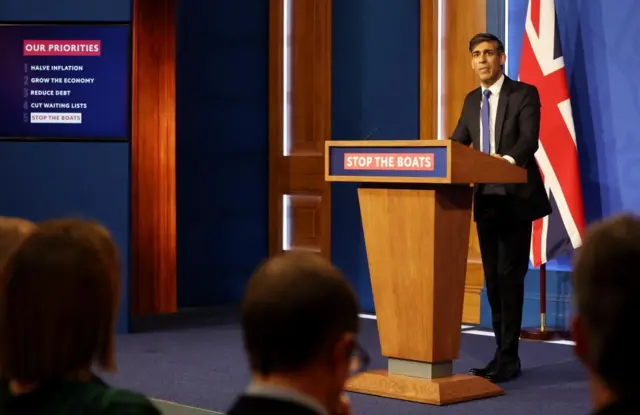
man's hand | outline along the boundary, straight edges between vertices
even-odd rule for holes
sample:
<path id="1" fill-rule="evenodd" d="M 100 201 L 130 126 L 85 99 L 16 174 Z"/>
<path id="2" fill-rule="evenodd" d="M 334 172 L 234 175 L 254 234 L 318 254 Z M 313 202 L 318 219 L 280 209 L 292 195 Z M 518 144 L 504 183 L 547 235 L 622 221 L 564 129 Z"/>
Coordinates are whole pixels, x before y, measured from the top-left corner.
<path id="1" fill-rule="evenodd" d="M 515 161 L 509 156 L 504 156 L 497 154 L 493 154 L 492 156 L 499 159 L 507 162 L 511 164 L 515 164 Z"/>
<path id="2" fill-rule="evenodd" d="M 353 413 L 348 396 L 345 394 L 343 394 L 340 399 L 340 401 L 334 415 L 353 415 Z"/>
<path id="3" fill-rule="evenodd" d="M 507 155 L 508 156 L 504 156 L 497 154 L 493 154 L 492 156 L 499 159 L 503 160 L 511 164 L 514 164 L 515 166 L 515 160 L 511 157 Z"/>

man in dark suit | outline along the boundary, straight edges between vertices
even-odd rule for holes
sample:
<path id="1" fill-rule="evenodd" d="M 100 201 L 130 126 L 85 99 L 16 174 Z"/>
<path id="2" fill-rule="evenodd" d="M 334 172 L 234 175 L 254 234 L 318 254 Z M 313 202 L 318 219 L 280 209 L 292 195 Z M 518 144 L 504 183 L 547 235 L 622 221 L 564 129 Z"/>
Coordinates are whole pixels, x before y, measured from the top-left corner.
<path id="1" fill-rule="evenodd" d="M 242 303 L 242 326 L 244 341 L 252 372 L 252 382 L 229 411 L 229 415 L 275 414 L 282 415 L 346 415 L 350 413 L 349 405 L 344 402 L 343 387 L 348 376 L 365 368 L 369 358 L 355 341 L 359 325 L 357 300 L 350 287 L 339 271 L 319 255 L 293 252 L 272 258 L 256 271 L 248 283 Z"/>
<path id="2" fill-rule="evenodd" d="M 528 183 L 507 185 L 493 184 L 476 185 L 474 192 L 474 216 L 476 223 L 486 283 L 487 294 L 492 314 L 492 320 L 497 346 L 493 359 L 485 367 L 470 369 L 472 374 L 485 377 L 494 382 L 506 382 L 516 377 L 522 372 L 518 351 L 524 293 L 524 278 L 528 270 L 532 228 L 532 222 L 551 213 L 551 207 L 534 154 L 538 148 L 541 107 L 538 91 L 534 86 L 512 80 L 505 76 L 502 70 L 506 57 L 503 44 L 496 36 L 484 32 L 470 39 L 471 64 L 480 81 L 480 87 L 470 92 L 465 99 L 461 115 L 451 139 L 465 145 L 472 145 L 477 150 L 527 169 Z"/>

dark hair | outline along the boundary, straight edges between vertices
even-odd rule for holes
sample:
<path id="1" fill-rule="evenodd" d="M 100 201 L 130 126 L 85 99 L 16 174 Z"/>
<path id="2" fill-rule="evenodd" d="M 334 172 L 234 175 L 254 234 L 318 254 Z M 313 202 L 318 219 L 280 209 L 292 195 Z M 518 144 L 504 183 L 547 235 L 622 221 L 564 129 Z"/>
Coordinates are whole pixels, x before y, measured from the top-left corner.
<path id="1" fill-rule="evenodd" d="M 505 53 L 504 45 L 500 39 L 496 36 L 490 33 L 479 33 L 474 36 L 469 42 L 469 52 L 473 52 L 476 46 L 484 42 L 494 42 L 499 55 Z"/>
<path id="2" fill-rule="evenodd" d="M 640 217 L 632 215 L 622 215 L 595 224 L 588 232 L 578 256 L 573 274 L 574 295 L 578 313 L 587 333 L 588 363 L 614 393 L 621 397 L 632 396 L 640 385 L 636 377 L 638 367 L 628 358 L 636 352 L 637 345 L 629 339 L 629 330 L 636 322 L 638 302 L 637 295 L 640 290 L 640 279 L 638 275 L 638 264 L 640 264 Z"/>
<path id="3" fill-rule="evenodd" d="M 7 263 L 0 293 L 0 377 L 27 382 L 42 382 L 69 376 L 90 368 L 95 361 L 105 370 L 115 369 L 114 345 L 114 333 L 119 295 L 119 269 L 116 248 L 107 230 L 96 223 L 78 220 L 56 220 L 40 224 L 37 230 L 27 237 Z"/>
<path id="4" fill-rule="evenodd" d="M 300 370 L 318 358 L 346 333 L 358 331 L 358 304 L 352 289 L 339 271 L 327 260 L 316 254 L 291 252 L 274 257 L 261 266 L 248 282 L 242 304 L 242 324 L 245 346 L 252 370 L 265 375 L 277 372 L 281 373 Z"/>

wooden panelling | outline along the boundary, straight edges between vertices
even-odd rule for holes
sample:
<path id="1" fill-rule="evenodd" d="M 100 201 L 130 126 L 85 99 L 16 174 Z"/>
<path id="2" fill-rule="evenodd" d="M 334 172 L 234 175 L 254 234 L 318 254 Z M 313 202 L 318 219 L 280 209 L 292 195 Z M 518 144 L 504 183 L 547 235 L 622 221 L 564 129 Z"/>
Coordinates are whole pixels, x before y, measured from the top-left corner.
<path id="1" fill-rule="evenodd" d="M 439 56 L 438 51 L 439 44 L 438 39 L 438 0 L 421 0 L 420 25 L 420 139 L 441 139 L 445 137 L 438 137 L 438 106 L 439 102 L 438 77 Z"/>
<path id="2" fill-rule="evenodd" d="M 471 68 L 471 58 L 468 48 L 469 41 L 475 34 L 486 31 L 486 0 L 441 0 L 441 17 L 442 29 L 438 29 L 438 0 L 421 0 L 421 68 L 420 80 L 421 86 L 420 139 L 437 138 L 448 138 L 454 129 L 460 114 L 466 94 L 479 86 L 477 79 Z M 484 285 L 484 279 L 476 231 L 474 222 L 471 222 L 469 250 L 463 314 L 463 321 L 469 323 L 480 323 L 480 293 Z M 440 56 L 442 60 L 440 65 L 441 91 L 437 89 L 438 75 L 438 41 L 439 33 L 443 34 L 440 40 L 442 47 Z M 438 123 L 442 124 L 441 130 L 443 137 L 437 137 Z M 441 119 L 438 119 L 438 105 L 441 105 Z"/>
<path id="3" fill-rule="evenodd" d="M 420 190 L 377 187 L 373 189 L 361 188 L 358 192 L 374 298 L 381 344 L 382 356 L 421 362 L 440 362 L 456 360 L 459 356 L 461 311 L 465 270 L 465 259 L 464 250 L 459 249 L 468 245 L 466 238 L 460 236 L 460 231 L 469 229 L 472 189 L 465 186 L 450 186 L 437 191 L 425 187 Z"/>
<path id="4" fill-rule="evenodd" d="M 442 112 L 443 131 L 447 137 L 453 132 L 459 117 L 466 94 L 480 85 L 471 67 L 471 57 L 468 47 L 470 40 L 475 34 L 486 31 L 486 0 L 445 0 L 443 4 L 443 23 L 444 27 L 442 43 L 443 47 L 442 79 L 443 83 L 442 98 L 443 105 Z"/>
<path id="5" fill-rule="evenodd" d="M 131 194 L 131 310 L 134 315 L 175 312 L 177 308 L 176 255 L 176 192 L 175 157 L 175 0 L 134 0 L 132 95 Z"/>
<path id="6" fill-rule="evenodd" d="M 322 244 L 321 238 L 323 234 L 322 227 L 322 197 L 313 195 L 296 195 L 290 197 L 288 214 L 291 219 L 291 225 L 289 239 L 291 242 L 291 249 L 313 250 L 317 251 Z"/>
<path id="7" fill-rule="evenodd" d="M 269 131 L 269 186 L 270 212 L 269 227 L 270 253 L 275 254 L 283 250 L 296 249 L 312 250 L 329 257 L 330 253 L 330 185 L 324 181 L 324 142 L 331 138 L 331 0 L 271 0 L 270 4 Z"/>

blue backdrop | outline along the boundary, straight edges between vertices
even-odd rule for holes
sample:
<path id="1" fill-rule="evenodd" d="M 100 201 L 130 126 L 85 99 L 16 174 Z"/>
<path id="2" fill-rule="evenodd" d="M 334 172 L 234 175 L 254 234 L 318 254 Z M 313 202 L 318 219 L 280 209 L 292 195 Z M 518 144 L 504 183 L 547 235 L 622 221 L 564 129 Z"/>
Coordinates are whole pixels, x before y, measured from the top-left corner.
<path id="1" fill-rule="evenodd" d="M 98 220 L 111 231 L 120 250 L 123 272 L 123 305 L 120 310 L 120 329 L 125 331 L 128 318 L 128 276 L 129 216 L 129 194 L 128 143 L 48 142 L 0 142 L 0 177 L 3 177 L 3 190 L 0 194 L 0 215 L 24 217 L 36 221 L 65 216 L 70 216 Z"/>
<path id="2" fill-rule="evenodd" d="M 105 22 L 130 22 L 132 14 L 132 0 L 48 0 L 0 0 L 0 21 L 7 22 Z"/>
<path id="3" fill-rule="evenodd" d="M 419 68 L 420 0 L 351 0 L 333 2 L 332 20 L 332 140 L 379 139 L 417 139 L 419 135 Z M 332 188 L 332 259 L 347 275 L 356 290 L 363 308 L 367 311 L 374 311 L 364 240 L 356 191 L 357 185 L 346 183 L 333 183 Z"/>
<path id="4" fill-rule="evenodd" d="M 128 287 L 129 251 L 129 203 L 130 197 L 129 144 L 120 142 L 104 143 L 76 142 L 72 143 L 50 142 L 45 143 L 13 142 L 0 142 L 0 171 L 5 188 L 0 193 L 0 214 L 24 217 L 36 221 L 63 216 L 78 216 L 98 220 L 110 229 L 120 249 L 123 267 L 123 298 L 118 325 L 118 332 L 127 332 L 129 305 Z M 129 21 L 131 16 L 131 0 L 106 0 L 89 2 L 85 0 L 0 0 L 0 22 L 72 21 L 81 22 L 101 22 Z"/>
<path id="5" fill-rule="evenodd" d="M 268 2 L 261 0 L 190 0 L 179 2 L 177 24 L 177 142 L 176 146 L 178 213 L 178 306 L 202 306 L 237 302 L 241 297 L 247 280 L 255 268 L 268 254 Z"/>

